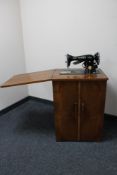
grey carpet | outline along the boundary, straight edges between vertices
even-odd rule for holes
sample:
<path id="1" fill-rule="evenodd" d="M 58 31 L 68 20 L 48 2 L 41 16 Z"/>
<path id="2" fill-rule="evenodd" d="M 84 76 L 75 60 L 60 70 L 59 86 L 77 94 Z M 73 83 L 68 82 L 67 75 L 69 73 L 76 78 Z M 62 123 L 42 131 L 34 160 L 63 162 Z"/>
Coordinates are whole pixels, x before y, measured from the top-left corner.
<path id="1" fill-rule="evenodd" d="M 117 173 L 117 119 L 111 118 L 105 119 L 104 134 L 103 141 L 99 143 L 91 142 L 55 142 L 54 121 L 54 112 L 52 103 L 47 103 L 31 100 L 0 117 L 0 175 L 116 175 Z"/>

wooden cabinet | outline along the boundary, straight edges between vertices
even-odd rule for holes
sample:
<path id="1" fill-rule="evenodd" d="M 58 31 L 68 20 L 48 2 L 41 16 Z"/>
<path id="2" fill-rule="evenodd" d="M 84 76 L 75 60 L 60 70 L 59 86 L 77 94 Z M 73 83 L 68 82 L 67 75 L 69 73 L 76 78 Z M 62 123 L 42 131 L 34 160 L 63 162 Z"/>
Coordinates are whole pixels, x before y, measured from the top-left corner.
<path id="1" fill-rule="evenodd" d="M 81 82 L 80 85 L 80 98 L 79 96 L 80 102 L 80 108 L 79 106 L 80 112 L 79 116 L 80 120 L 80 123 L 78 131 L 80 132 L 79 136 L 79 140 L 100 140 L 101 138 L 103 126 L 104 108 L 105 101 L 106 83 L 105 81 L 88 81 L 86 82 Z"/>
<path id="2" fill-rule="evenodd" d="M 103 126 L 104 110 L 105 101 L 106 89 L 106 80 L 108 79 L 101 79 L 96 80 L 96 75 L 94 79 L 89 79 L 89 77 L 84 79 L 84 77 L 78 79 L 78 77 L 71 80 L 70 78 L 66 79 L 57 79 L 53 81 L 53 92 L 54 96 L 55 112 L 56 137 L 57 141 L 98 141 L 101 139 Z"/>
<path id="3" fill-rule="evenodd" d="M 28 84 L 33 83 L 37 83 L 47 81 L 52 81 L 53 85 L 53 92 L 55 111 L 55 119 L 56 139 L 58 141 L 99 141 L 101 138 L 103 126 L 104 108 L 105 103 L 106 87 L 106 83 L 108 79 L 101 69 L 99 74 L 93 74 L 71 75 L 62 75 L 59 73 L 63 70 L 61 69 L 56 69 L 54 70 L 48 70 L 44 71 L 18 75 L 14 76 L 2 85 L 1 87 L 7 87 Z"/>
<path id="4" fill-rule="evenodd" d="M 53 87 L 54 94 L 55 112 L 55 122 L 56 134 L 57 140 L 77 140 L 78 126 L 78 115 L 77 117 L 78 109 L 78 92 L 78 87 L 77 82 L 72 82 L 72 83 L 68 81 L 69 82 L 60 81 L 56 81 L 58 82 L 53 82 L 54 89 Z"/>

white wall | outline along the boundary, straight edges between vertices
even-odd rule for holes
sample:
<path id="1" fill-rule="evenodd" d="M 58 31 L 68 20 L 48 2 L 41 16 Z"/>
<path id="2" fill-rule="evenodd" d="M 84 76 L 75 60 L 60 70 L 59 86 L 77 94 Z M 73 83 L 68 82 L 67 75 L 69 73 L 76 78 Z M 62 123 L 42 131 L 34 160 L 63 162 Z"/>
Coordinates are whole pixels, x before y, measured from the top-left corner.
<path id="1" fill-rule="evenodd" d="M 108 85 L 106 105 L 106 113 L 117 115 L 117 76 L 116 78 L 117 71 L 116 67 L 117 67 L 117 17 L 117 0 L 24 0 L 20 0 L 22 22 L 23 28 L 24 44 L 26 60 L 27 72 L 36 71 L 52 68 L 56 68 L 65 67 L 65 54 L 69 53 L 73 55 L 77 55 L 90 53 L 93 54 L 98 51 L 100 52 L 101 56 L 101 62 L 100 66 L 110 78 Z M 52 89 L 50 83 L 44 83 L 46 84 L 32 85 L 29 87 L 29 91 L 30 95 L 32 95 L 43 98 L 52 99 Z"/>
<path id="2" fill-rule="evenodd" d="M 17 0 L 0 0 L 0 83 L 2 83 L 8 79 L 10 77 L 15 74 L 25 72 L 24 52 L 23 47 L 23 41 L 22 36 L 21 23 L 19 5 L 19 1 Z M 23 87 L 16 87 L 12 88 L 0 89 L 0 110 L 1 110 L 14 103 L 27 96 L 27 89 L 24 85 Z"/>

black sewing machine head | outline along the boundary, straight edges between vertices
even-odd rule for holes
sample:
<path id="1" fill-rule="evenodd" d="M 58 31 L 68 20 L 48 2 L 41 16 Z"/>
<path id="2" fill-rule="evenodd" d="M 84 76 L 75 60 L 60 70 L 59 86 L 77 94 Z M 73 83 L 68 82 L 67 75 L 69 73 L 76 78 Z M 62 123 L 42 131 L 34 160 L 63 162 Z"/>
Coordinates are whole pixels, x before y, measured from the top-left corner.
<path id="1" fill-rule="evenodd" d="M 83 67 L 84 69 L 85 67 L 85 73 L 95 73 L 96 71 L 96 67 L 97 69 L 100 62 L 100 56 L 98 52 L 93 55 L 87 54 L 89 55 L 75 56 L 74 56 L 67 54 L 67 59 L 66 64 L 67 62 L 67 66 L 68 68 L 73 60 L 73 64 L 78 64 L 82 63 Z"/>

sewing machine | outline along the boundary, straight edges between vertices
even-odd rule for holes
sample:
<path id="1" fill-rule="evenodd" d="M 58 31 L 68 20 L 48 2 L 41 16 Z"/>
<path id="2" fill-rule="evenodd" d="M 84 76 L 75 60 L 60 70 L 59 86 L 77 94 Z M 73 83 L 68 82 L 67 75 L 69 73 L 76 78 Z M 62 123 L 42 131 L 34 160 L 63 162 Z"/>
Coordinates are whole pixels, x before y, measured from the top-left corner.
<path id="1" fill-rule="evenodd" d="M 54 106 L 55 116 L 56 140 L 59 141 L 98 141 L 101 139 L 103 127 L 104 108 L 105 102 L 106 90 L 106 86 L 108 78 L 101 69 L 97 69 L 100 61 L 99 56 L 99 52 L 94 55 L 87 55 L 79 56 L 75 57 L 67 54 L 67 69 L 54 69 L 35 72 L 16 75 L 11 78 L 3 84 L 2 83 L 1 88 L 35 83 L 39 83 L 47 81 L 52 81 L 53 88 L 53 92 Z M 84 69 L 68 69 L 72 61 L 74 65 L 75 64 L 83 63 Z M 65 75 L 65 71 L 68 73 Z M 64 75 L 61 75 L 63 71 Z"/>
<path id="2" fill-rule="evenodd" d="M 100 62 L 100 56 L 98 52 L 93 55 L 89 54 L 88 55 L 74 56 L 68 54 L 66 55 L 67 57 L 66 64 L 67 62 L 67 70 L 62 71 L 61 74 L 92 74 L 99 73 L 101 72 L 97 69 Z M 82 65 L 84 69 L 73 69 L 69 68 L 71 63 L 72 61 L 74 65 L 82 63 Z"/>

